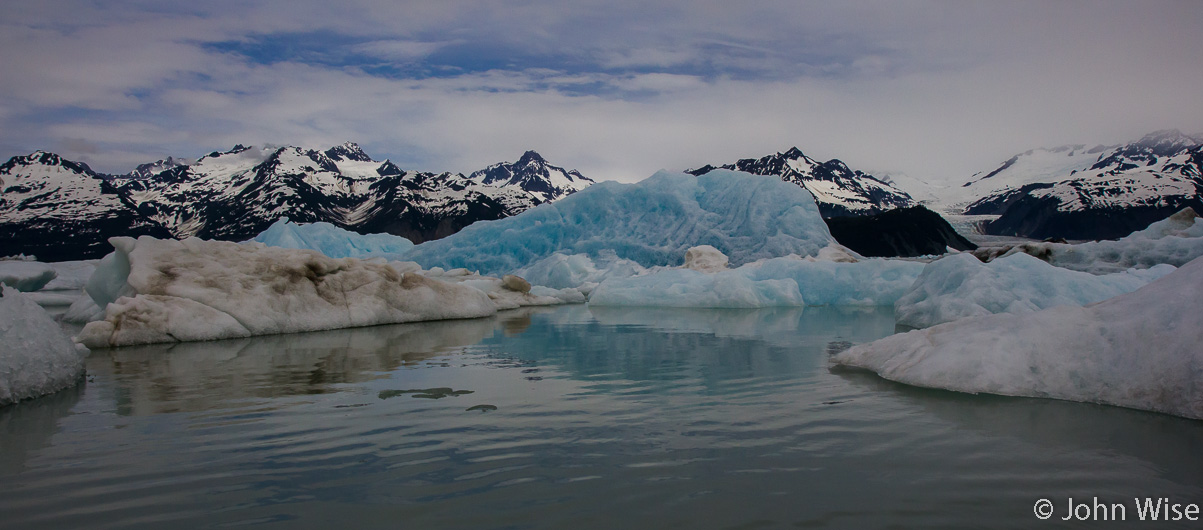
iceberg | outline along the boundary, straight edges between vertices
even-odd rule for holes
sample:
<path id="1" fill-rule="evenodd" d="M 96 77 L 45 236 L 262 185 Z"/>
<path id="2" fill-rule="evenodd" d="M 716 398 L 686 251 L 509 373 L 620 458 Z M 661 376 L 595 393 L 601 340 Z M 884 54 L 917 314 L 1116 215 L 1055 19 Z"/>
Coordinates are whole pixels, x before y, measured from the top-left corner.
<path id="1" fill-rule="evenodd" d="M 478 222 L 446 238 L 418 244 L 403 257 L 420 263 L 423 267 L 466 268 L 492 275 L 507 274 L 524 269 L 529 280 L 540 283 L 529 267 L 558 253 L 563 256 L 582 255 L 595 259 L 629 260 L 643 267 L 678 265 L 687 248 L 708 244 L 729 257 L 735 267 L 756 260 L 794 254 L 810 256 L 834 241 L 820 215 L 813 197 L 803 188 L 770 176 L 758 176 L 719 169 L 699 177 L 662 171 L 636 184 L 601 182 L 559 200 L 502 220 Z M 542 271 L 561 280 L 576 280 L 589 274 L 584 263 L 568 263 L 574 258 L 557 258 L 557 262 L 542 264 Z M 570 281 L 555 281 L 555 285 L 569 286 Z"/>
<path id="2" fill-rule="evenodd" d="M 399 255 L 411 249 L 415 245 L 406 238 L 389 234 L 369 234 L 365 235 L 339 228 L 327 222 L 319 222 L 304 224 L 291 223 L 286 217 L 280 219 L 250 241 L 261 243 L 269 246 L 294 249 L 312 249 L 334 258 L 379 256 L 384 257 Z"/>
<path id="3" fill-rule="evenodd" d="M 590 294 L 590 306 L 615 306 L 733 308 L 779 307 L 811 305 L 892 305 L 902 296 L 920 274 L 925 264 L 919 262 L 884 259 L 856 259 L 853 255 L 834 245 L 817 253 L 832 260 L 789 256 L 758 261 L 733 269 L 721 269 L 716 266 L 723 261 L 716 249 L 689 249 L 686 262 L 695 268 L 655 268 L 637 276 L 611 276 L 600 283 Z"/>
<path id="4" fill-rule="evenodd" d="M 0 260 L 0 284 L 6 285 L 22 292 L 30 292 L 39 290 L 56 278 L 57 274 L 54 268 L 47 264 L 34 261 L 16 260 Z"/>
<path id="5" fill-rule="evenodd" d="M 620 258 L 612 252 L 601 251 L 598 256 L 591 257 L 585 254 L 566 254 L 558 252 L 514 272 L 534 284 L 559 289 L 577 287 L 592 288 L 609 276 L 624 277 L 633 276 L 645 273 L 647 269 L 634 261 Z"/>
<path id="6" fill-rule="evenodd" d="M 73 386 L 79 382 L 84 374 L 84 358 L 86 350 L 81 352 L 47 312 L 16 289 L 7 286 L 0 288 L 0 406 L 51 393 Z"/>
<path id="7" fill-rule="evenodd" d="M 120 236 L 109 239 L 116 251 L 102 259 L 86 288 L 97 308 L 104 308 L 104 319 L 87 323 L 78 341 L 93 348 L 164 342 L 207 340 L 430 320 L 479 317 L 494 314 L 497 308 L 486 293 L 470 286 L 446 282 L 402 270 L 383 260 L 327 257 L 318 251 L 195 239 L 161 240 L 144 235 L 136 240 Z"/>
<path id="8" fill-rule="evenodd" d="M 592 291 L 589 300 L 591 306 L 688 307 L 693 308 L 747 308 L 805 306 L 797 283 L 791 279 L 754 281 L 738 269 L 712 273 L 683 268 L 657 270 L 645 275 L 621 278 L 617 277 L 605 280 Z"/>
<path id="9" fill-rule="evenodd" d="M 81 261 L 71 261 L 47 263 L 56 273 L 55 279 L 45 285 L 41 290 L 52 291 L 78 291 L 83 289 L 96 267 L 98 260 L 85 260 Z"/>
<path id="10" fill-rule="evenodd" d="M 1050 398 L 1115 405 L 1203 419 L 1203 257 L 1197 258 L 1171 273 L 1136 290 L 1085 307 L 1059 306 L 1024 314 L 1002 313 L 960 320 L 892 336 L 846 350 L 833 356 L 834 364 L 869 369 L 888 379 L 913 385 L 966 392 Z"/>
<path id="11" fill-rule="evenodd" d="M 1018 253 L 984 263 L 966 252 L 947 256 L 927 265 L 909 290 L 895 304 L 897 324 L 914 328 L 922 328 L 963 318 L 998 313 L 1028 313 L 1059 305 L 1086 305 L 1132 291 L 1175 270 L 1173 265 L 1160 264 L 1147 269 L 1135 269 L 1104 275 L 1096 275 L 1057 267 L 1024 253 Z"/>

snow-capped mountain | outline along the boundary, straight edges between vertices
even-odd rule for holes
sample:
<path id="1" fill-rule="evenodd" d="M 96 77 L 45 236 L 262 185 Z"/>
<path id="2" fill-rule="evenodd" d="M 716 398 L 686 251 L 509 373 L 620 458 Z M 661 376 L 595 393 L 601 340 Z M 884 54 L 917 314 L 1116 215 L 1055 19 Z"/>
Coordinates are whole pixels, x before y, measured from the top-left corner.
<path id="1" fill-rule="evenodd" d="M 15 157 L 0 169 L 0 255 L 27 253 L 46 260 L 96 257 L 108 251 L 108 236 L 149 234 L 163 237 L 244 240 L 253 237 L 283 216 L 298 222 L 324 221 L 362 233 L 387 232 L 419 242 L 447 236 L 476 221 L 506 217 L 585 187 L 593 181 L 549 165 L 537 154 L 529 151 L 510 173 L 515 182 L 493 180 L 489 184 L 458 174 L 403 171 L 390 161 L 376 162 L 352 142 L 321 151 L 290 147 L 247 147 L 239 145 L 227 151 L 210 153 L 190 163 L 173 158 L 143 165 L 130 174 L 113 176 L 94 173 L 86 166 L 42 151 L 26 157 Z M 507 166 L 499 163 L 484 172 Z"/>
<path id="2" fill-rule="evenodd" d="M 762 175 L 774 175 L 807 189 L 815 198 L 821 213 L 825 218 L 852 215 L 872 215 L 896 208 L 912 206 L 916 203 L 907 193 L 871 175 L 850 168 L 840 160 L 834 159 L 820 163 L 807 156 L 798 148 L 794 147 L 785 152 L 754 159 L 742 159 L 732 164 L 727 164 L 717 167 Z M 686 171 L 697 176 L 717 168 L 709 165 Z"/>
<path id="3" fill-rule="evenodd" d="M 1172 130 L 1153 132 L 1136 142 L 1124 145 L 1087 147 L 1075 145 L 1029 151 L 1011 158 L 994 170 L 976 177 L 945 198 L 945 204 L 971 215 L 999 215 L 998 219 L 984 224 L 986 233 L 1038 238 L 1101 239 L 1120 237 L 1188 206 L 1203 207 L 1203 140 Z"/>
<path id="4" fill-rule="evenodd" d="M 469 178 L 484 185 L 500 187 L 516 187 L 525 191 L 535 197 L 541 202 L 551 202 L 592 185 L 594 181 L 585 177 L 575 170 L 569 170 L 549 164 L 535 151 L 528 151 L 514 164 L 500 163 L 472 173 Z"/>
<path id="5" fill-rule="evenodd" d="M 73 256 L 102 254 L 108 250 L 107 237 L 120 234 L 165 237 L 170 235 L 161 225 L 140 215 L 124 198 L 113 183 L 117 180 L 94 172 L 85 164 L 66 160 L 52 153 L 38 151 L 30 155 L 14 157 L 0 167 L 0 255 L 29 254 L 45 259 L 68 259 Z"/>

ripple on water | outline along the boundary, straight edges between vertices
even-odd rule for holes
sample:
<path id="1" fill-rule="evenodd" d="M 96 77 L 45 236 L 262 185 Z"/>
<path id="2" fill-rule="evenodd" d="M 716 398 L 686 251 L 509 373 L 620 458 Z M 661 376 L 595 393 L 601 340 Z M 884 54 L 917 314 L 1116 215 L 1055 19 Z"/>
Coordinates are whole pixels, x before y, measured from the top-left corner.
<path id="1" fill-rule="evenodd" d="M 906 387 L 869 374 L 828 368 L 829 352 L 893 333 L 890 310 L 797 309 L 752 311 L 598 310 L 572 305 L 469 321 L 392 326 L 210 343 L 170 345 L 97 352 L 88 360 L 89 383 L 78 389 L 0 410 L 0 510 L 7 528 L 140 528 L 183 527 L 350 528 L 440 527 L 463 528 L 991 527 L 1030 527 L 1032 502 L 1039 497 L 1123 499 L 1144 494 L 1203 500 L 1203 430 L 1199 422 L 1096 405 L 967 395 Z"/>

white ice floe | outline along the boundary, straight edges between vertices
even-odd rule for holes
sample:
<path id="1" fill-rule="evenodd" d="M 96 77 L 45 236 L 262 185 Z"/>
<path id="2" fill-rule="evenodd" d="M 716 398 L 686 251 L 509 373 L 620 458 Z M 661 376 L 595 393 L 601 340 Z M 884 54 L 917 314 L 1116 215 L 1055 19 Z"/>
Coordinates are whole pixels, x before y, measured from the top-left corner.
<path id="1" fill-rule="evenodd" d="M 110 239 L 116 251 L 103 259 L 85 289 L 105 312 L 105 319 L 87 324 L 78 339 L 90 348 L 172 341 L 203 340 L 429 320 L 478 317 L 493 314 L 497 309 L 485 291 L 429 278 L 421 274 L 402 272 L 382 260 L 334 259 L 315 251 L 192 239 L 179 241 L 142 237 L 136 240 L 122 237 Z"/>
<path id="2" fill-rule="evenodd" d="M 909 290 L 895 304 L 897 323 L 917 329 L 968 317 L 999 313 L 1028 313 L 1059 305 L 1084 305 L 1132 291 L 1175 270 L 1175 266 L 1164 264 L 1156 265 L 1148 269 L 1136 269 L 1104 275 L 1096 275 L 1056 267 L 1028 254 L 1015 254 L 984 263 L 966 252 L 947 256 L 927 265 Z"/>
<path id="3" fill-rule="evenodd" d="M 87 350 L 78 349 L 46 311 L 17 290 L 10 287 L 2 287 L 0 294 L 0 406 L 51 393 L 73 386 L 79 382 L 84 373 L 83 359 Z"/>
<path id="4" fill-rule="evenodd" d="M 54 268 L 47 264 L 34 261 L 18 260 L 0 260 L 0 284 L 6 285 L 23 292 L 32 292 L 40 289 L 55 279 L 57 274 Z"/>
<path id="5" fill-rule="evenodd" d="M 842 261 L 830 261 L 792 256 L 763 260 L 747 264 L 735 269 L 718 269 L 714 273 L 686 268 L 656 268 L 638 276 L 610 276 L 590 293 L 589 304 L 599 306 L 640 306 L 742 308 L 818 305 L 891 305 L 908 289 L 923 268 L 923 263 L 901 260 L 871 259 L 849 262 L 844 259 L 854 259 L 849 253 L 829 252 L 825 255 Z"/>
<path id="6" fill-rule="evenodd" d="M 98 260 L 84 260 L 82 261 L 71 261 L 48 263 L 46 264 L 55 270 L 56 274 L 55 278 L 43 287 L 43 291 L 80 291 L 85 285 L 97 266 Z"/>
<path id="7" fill-rule="evenodd" d="M 476 223 L 453 235 L 417 245 L 404 256 L 427 267 L 465 268 L 493 275 L 507 274 L 529 267 L 557 253 L 567 256 L 580 253 L 596 259 L 612 252 L 616 259 L 631 260 L 643 267 L 679 265 L 687 248 L 708 244 L 730 257 L 731 265 L 741 265 L 755 260 L 793 254 L 812 255 L 833 241 L 811 195 L 799 186 L 770 177 L 720 170 L 700 176 L 662 172 L 633 185 L 611 182 L 595 184 L 555 202 L 542 205 L 506 219 Z M 538 282 L 527 269 L 528 279 Z"/>
<path id="8" fill-rule="evenodd" d="M 854 347 L 834 356 L 834 363 L 869 369 L 888 379 L 909 384 L 967 392 L 1051 398 L 1116 405 L 1203 419 L 1203 316 L 1203 257 L 1141 288 L 1089 306 L 1061 306 L 1025 314 L 1004 313 L 964 319 L 898 335 Z"/>
<path id="9" fill-rule="evenodd" d="M 414 246 L 412 242 L 406 238 L 389 234 L 369 234 L 365 235 L 339 228 L 330 223 L 320 222 L 305 224 L 298 224 L 291 222 L 286 218 L 282 218 L 251 240 L 275 247 L 316 250 L 328 256 L 336 258 L 352 257 L 393 256 L 406 252 Z"/>

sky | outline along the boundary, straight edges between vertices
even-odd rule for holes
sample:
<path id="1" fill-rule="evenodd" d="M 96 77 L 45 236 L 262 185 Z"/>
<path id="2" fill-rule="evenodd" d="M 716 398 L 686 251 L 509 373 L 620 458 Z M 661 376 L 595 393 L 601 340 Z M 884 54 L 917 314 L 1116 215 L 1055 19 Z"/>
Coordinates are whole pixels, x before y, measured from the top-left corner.
<path id="1" fill-rule="evenodd" d="M 973 173 L 994 168 L 1015 153 L 1043 146 L 1124 143 L 1161 128 L 1203 134 L 1203 1 L 1140 1 L 877 2 L 586 0 L 390 1 L 43 1 L 7 4 L 0 28 L 0 158 L 50 150 L 104 172 L 121 173 L 166 156 L 195 157 L 236 145 L 292 145 L 321 149 L 354 140 L 377 160 L 388 158 L 406 170 L 470 172 L 535 149 L 553 164 L 579 170 L 595 180 L 637 181 L 661 169 L 679 170 L 771 154 L 796 146 L 815 159 L 839 158 L 855 169 L 943 183 L 964 182 Z"/>

